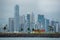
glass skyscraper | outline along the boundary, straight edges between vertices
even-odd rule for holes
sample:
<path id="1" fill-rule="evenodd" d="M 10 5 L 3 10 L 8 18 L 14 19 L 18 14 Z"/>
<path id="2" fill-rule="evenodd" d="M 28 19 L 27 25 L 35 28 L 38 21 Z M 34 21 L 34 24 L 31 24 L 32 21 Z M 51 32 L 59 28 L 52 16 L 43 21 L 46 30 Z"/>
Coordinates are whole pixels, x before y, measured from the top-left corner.
<path id="1" fill-rule="evenodd" d="M 20 30 L 19 25 L 19 5 L 16 5 L 15 8 L 15 14 L 14 19 L 15 17 L 15 23 L 14 30 L 15 32 L 19 32 L 19 28 Z"/>
<path id="2" fill-rule="evenodd" d="M 45 19 L 45 32 L 49 32 L 48 28 L 49 26 L 49 19 Z"/>
<path id="3" fill-rule="evenodd" d="M 42 30 L 40 29 L 44 30 L 43 29 L 45 30 L 45 20 L 44 15 L 42 15 L 38 14 L 38 25 L 39 23 L 38 28 L 38 29 Z"/>

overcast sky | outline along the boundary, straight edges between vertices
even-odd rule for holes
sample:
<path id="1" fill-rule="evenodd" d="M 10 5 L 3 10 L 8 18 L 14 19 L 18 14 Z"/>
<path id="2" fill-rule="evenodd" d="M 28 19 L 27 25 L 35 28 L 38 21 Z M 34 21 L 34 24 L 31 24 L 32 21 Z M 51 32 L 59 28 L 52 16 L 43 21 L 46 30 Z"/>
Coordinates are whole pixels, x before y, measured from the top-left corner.
<path id="1" fill-rule="evenodd" d="M 24 15 L 28 13 L 32 13 L 32 11 L 35 15 L 36 18 L 36 14 L 42 14 L 46 16 L 44 17 L 51 20 L 60 21 L 60 0 L 0 0 L 0 24 L 3 23 L 8 23 L 8 18 L 13 17 L 14 17 L 14 12 L 15 12 L 14 8 L 16 4 L 18 4 L 20 8 L 20 15 L 23 15 L 24 13 Z"/>

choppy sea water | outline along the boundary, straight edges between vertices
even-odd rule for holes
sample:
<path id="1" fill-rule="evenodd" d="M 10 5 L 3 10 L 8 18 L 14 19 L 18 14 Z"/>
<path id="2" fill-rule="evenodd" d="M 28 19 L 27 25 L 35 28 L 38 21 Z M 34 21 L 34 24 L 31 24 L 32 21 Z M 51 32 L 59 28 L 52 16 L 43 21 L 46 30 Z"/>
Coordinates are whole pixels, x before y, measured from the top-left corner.
<path id="1" fill-rule="evenodd" d="M 26 38 L 22 37 L 3 37 L 5 38 L 0 38 L 0 40 L 60 40 L 60 38 L 46 38 L 34 37 L 28 38 L 30 37 L 24 37 Z"/>

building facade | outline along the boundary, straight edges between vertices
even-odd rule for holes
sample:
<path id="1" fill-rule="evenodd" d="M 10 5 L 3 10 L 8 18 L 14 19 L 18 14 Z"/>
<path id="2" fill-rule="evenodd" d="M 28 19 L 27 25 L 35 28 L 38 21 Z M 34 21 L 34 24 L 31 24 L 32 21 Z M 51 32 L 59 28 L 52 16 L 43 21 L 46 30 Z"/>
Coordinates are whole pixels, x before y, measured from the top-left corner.
<path id="1" fill-rule="evenodd" d="M 45 30 L 45 20 L 44 15 L 42 15 L 38 14 L 38 22 L 37 20 L 38 24 L 38 29 L 43 30 Z"/>
<path id="2" fill-rule="evenodd" d="M 19 32 L 19 28 L 20 30 L 19 25 L 20 25 L 19 22 L 19 5 L 16 5 L 15 8 L 15 17 L 14 15 L 15 20 L 14 31 L 15 32 Z"/>
<path id="3" fill-rule="evenodd" d="M 49 32 L 49 28 L 48 30 L 49 24 L 49 19 L 45 19 L 45 32 Z"/>
<path id="4" fill-rule="evenodd" d="M 31 32 L 30 25 L 30 14 L 27 14 L 27 32 Z"/>
<path id="5" fill-rule="evenodd" d="M 9 18 L 9 32 L 14 32 L 14 18 Z"/>
<path id="6" fill-rule="evenodd" d="M 56 22 L 55 27 L 56 25 L 56 32 L 59 32 L 59 22 Z"/>
<path id="7" fill-rule="evenodd" d="M 52 32 L 56 32 L 56 22 L 55 21 L 51 21 L 52 31 Z"/>
<path id="8" fill-rule="evenodd" d="M 21 15 L 23 16 L 20 16 L 20 32 L 26 32 L 25 21 L 25 15 Z"/>
<path id="9" fill-rule="evenodd" d="M 31 14 L 30 15 L 30 26 L 31 31 L 32 33 L 33 29 L 35 29 L 35 20 L 34 13 L 33 13 Z"/>

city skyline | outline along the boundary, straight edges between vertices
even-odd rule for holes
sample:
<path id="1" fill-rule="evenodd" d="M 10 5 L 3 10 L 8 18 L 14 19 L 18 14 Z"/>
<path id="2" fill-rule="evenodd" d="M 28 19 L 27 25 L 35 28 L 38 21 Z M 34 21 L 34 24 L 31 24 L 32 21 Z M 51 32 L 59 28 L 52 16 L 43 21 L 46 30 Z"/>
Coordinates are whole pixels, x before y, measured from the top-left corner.
<path id="1" fill-rule="evenodd" d="M 0 40 L 60 40 L 60 0 L 0 0 Z"/>
<path id="2" fill-rule="evenodd" d="M 59 9 L 60 5 L 59 1 L 55 0 L 51 1 L 53 0 L 42 0 L 44 1 L 40 0 L 28 0 L 30 1 L 26 0 L 21 0 L 23 1 L 19 0 L 12 0 L 14 1 L 10 0 L 9 1 L 7 0 L 2 1 L 4 0 L 0 0 L 0 7 L 1 5 L 0 10 L 0 25 L 2 23 L 3 24 L 7 23 L 8 25 L 8 19 L 9 17 L 13 17 L 14 15 L 14 7 L 17 3 L 20 7 L 20 13 L 18 14 L 22 15 L 29 14 L 27 13 L 31 14 L 33 12 L 36 16 L 36 14 L 40 14 L 45 15 L 46 18 L 52 20 L 59 21 L 60 23 L 60 18 L 59 20 L 60 16 L 59 17 L 60 13 L 60 7 Z M 11 5 L 10 6 L 10 4 L 11 4 Z M 7 14 L 7 15 L 6 16 L 6 14 Z"/>
<path id="3" fill-rule="evenodd" d="M 14 12 L 15 14 L 14 14 L 14 18 L 9 18 L 9 25 L 8 25 L 8 29 L 9 31 L 8 32 L 33 32 L 34 30 L 40 30 L 44 32 L 59 32 L 59 29 L 58 29 L 60 26 L 59 26 L 59 22 L 58 21 L 54 21 L 54 20 L 50 21 L 50 19 L 47 19 L 47 18 L 46 19 L 44 15 L 39 14 L 37 15 L 37 19 L 35 19 L 35 16 L 34 13 L 32 12 L 32 14 L 26 14 L 26 15 L 23 15 L 23 16 L 19 15 L 19 9 L 20 8 L 19 5 L 17 5 L 14 7 L 15 8 L 15 12 Z M 38 20 L 35 22 L 35 20 Z M 37 26 L 34 26 L 37 25 Z M 51 24 L 50 23 L 51 22 Z M 49 21 L 50 21 L 50 22 Z"/>
<path id="4" fill-rule="evenodd" d="M 36 19 L 35 20 L 35 16 L 33 12 L 31 14 L 21 15 L 23 16 L 19 15 L 19 10 L 20 6 L 16 4 L 14 8 L 14 17 L 12 18 L 13 17 L 8 18 L 9 22 L 8 24 L 4 25 L 1 24 L 0 28 L 0 32 L 17 32 L 30 33 L 34 31 L 37 32 L 60 32 L 59 30 L 60 28 L 59 24 L 60 26 L 59 21 L 51 20 L 44 17 L 46 16 L 39 14 L 38 13 L 36 17 L 38 18 Z"/>

